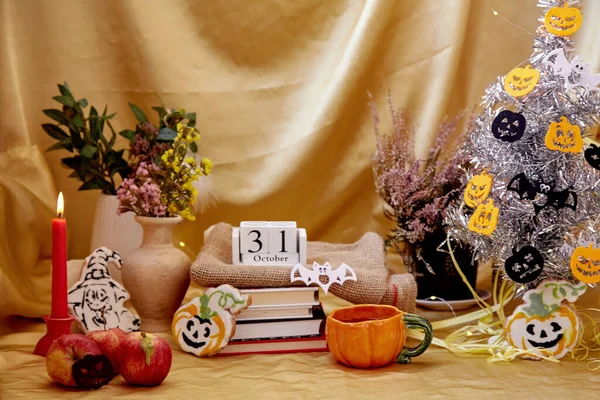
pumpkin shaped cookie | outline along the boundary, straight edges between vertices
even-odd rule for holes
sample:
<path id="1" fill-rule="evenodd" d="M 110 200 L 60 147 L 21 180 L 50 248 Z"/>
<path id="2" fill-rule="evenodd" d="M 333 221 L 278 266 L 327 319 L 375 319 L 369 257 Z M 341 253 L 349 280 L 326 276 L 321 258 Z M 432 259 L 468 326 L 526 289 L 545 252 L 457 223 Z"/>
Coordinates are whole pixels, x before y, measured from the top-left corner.
<path id="1" fill-rule="evenodd" d="M 568 304 L 562 304 L 563 300 L 573 302 L 586 291 L 586 284 L 573 285 L 565 281 L 559 281 L 545 280 L 538 288 L 528 291 L 524 296 L 525 303 L 517 307 L 512 315 L 507 318 L 505 328 L 507 339 L 510 345 L 519 349 L 528 350 L 538 349 L 540 355 L 549 356 L 559 359 L 563 357 L 576 347 L 581 331 L 581 324 L 578 314 Z M 526 358 L 540 359 L 534 355 L 527 355 Z"/>
<path id="2" fill-rule="evenodd" d="M 228 342 L 235 332 L 235 320 L 233 316 L 245 309 L 252 303 L 249 295 L 241 295 L 240 291 L 229 285 L 222 285 L 215 288 L 208 288 L 203 295 L 180 307 L 175 314 L 172 323 L 172 333 L 183 351 L 202 357 L 215 355 L 228 344 Z"/>

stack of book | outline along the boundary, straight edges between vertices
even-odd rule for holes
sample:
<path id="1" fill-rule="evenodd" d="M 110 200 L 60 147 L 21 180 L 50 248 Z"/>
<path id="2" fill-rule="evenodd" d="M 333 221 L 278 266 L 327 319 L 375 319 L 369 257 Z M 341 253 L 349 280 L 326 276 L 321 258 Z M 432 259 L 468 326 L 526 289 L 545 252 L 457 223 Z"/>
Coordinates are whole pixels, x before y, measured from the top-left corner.
<path id="1" fill-rule="evenodd" d="M 325 316 L 318 297 L 318 288 L 314 287 L 251 289 L 239 290 L 244 294 L 252 296 L 252 303 L 250 307 L 236 316 L 236 328 L 235 333 L 229 343 L 219 354 L 224 355 L 233 355 L 259 353 L 282 353 L 326 351 L 327 347 L 324 333 L 325 323 Z"/>

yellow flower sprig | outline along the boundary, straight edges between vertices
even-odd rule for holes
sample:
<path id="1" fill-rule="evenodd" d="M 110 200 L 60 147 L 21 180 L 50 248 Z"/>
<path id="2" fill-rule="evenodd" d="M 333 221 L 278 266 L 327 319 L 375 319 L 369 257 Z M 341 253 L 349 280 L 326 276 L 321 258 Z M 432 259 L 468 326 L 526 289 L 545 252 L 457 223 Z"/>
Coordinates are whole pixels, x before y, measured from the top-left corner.
<path id="1" fill-rule="evenodd" d="M 177 135 L 170 149 L 166 150 L 161 157 L 162 162 L 165 170 L 165 180 L 162 193 L 163 198 L 163 202 L 167 207 L 167 211 L 170 216 L 179 215 L 184 218 L 192 221 L 195 220 L 193 209 L 198 193 L 193 183 L 201 177 L 210 174 L 212 168 L 212 164 L 209 159 L 205 158 L 198 164 L 195 158 L 187 155 L 189 146 L 194 142 L 198 140 L 200 136 L 196 129 L 180 122 L 177 126 Z"/>

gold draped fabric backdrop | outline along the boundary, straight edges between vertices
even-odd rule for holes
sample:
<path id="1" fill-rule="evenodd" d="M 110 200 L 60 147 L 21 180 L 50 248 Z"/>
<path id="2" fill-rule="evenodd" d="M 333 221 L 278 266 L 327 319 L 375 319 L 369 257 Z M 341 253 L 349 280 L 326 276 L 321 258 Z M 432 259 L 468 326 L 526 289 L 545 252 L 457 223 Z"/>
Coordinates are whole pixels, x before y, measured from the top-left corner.
<path id="1" fill-rule="evenodd" d="M 133 102 L 151 114 L 150 107 L 158 104 L 158 94 L 166 105 L 196 112 L 201 135 L 200 152 L 214 162 L 212 185 L 219 204 L 180 227 L 176 236 L 196 252 L 201 247 L 203 230 L 221 220 L 237 225 L 240 220 L 296 220 L 312 240 L 351 242 L 370 229 L 384 235 L 390 224 L 382 217 L 380 202 L 374 190 L 370 163 L 375 143 L 366 96 L 370 90 L 384 117 L 388 90 L 399 107 L 411 112 L 417 133 L 417 153 L 422 156 L 434 141 L 436 128 L 445 116 L 474 109 L 488 83 L 528 58 L 540 12 L 535 1 L 443 0 L 173 0 L 169 1 L 133 0 L 1 0 L 0 5 L 0 294 L 0 314 L 42 315 L 39 304 L 49 302 L 50 223 L 58 190 L 64 191 L 70 235 L 68 256 L 80 259 L 88 254 L 97 191 L 77 192 L 78 184 L 59 163 L 66 151 L 43 152 L 52 142 L 39 125 L 49 121 L 40 110 L 55 107 L 56 83 L 67 81 L 75 95 L 117 114 L 113 122 L 116 131 L 136 126 L 126 103 Z M 600 48 L 596 22 L 600 16 L 600 2 L 584 1 L 584 25 L 575 38 L 580 55 L 600 71 Z M 45 284 L 33 285 L 33 279 L 44 276 Z"/>

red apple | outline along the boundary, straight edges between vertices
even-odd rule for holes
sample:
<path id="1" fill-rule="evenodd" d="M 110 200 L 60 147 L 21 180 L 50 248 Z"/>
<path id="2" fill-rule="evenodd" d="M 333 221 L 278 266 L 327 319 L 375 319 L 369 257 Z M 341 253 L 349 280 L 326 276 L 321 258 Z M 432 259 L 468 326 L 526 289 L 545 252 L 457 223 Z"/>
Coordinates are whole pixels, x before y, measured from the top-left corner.
<path id="1" fill-rule="evenodd" d="M 120 354 L 119 348 L 122 341 L 127 335 L 121 328 L 114 328 L 109 330 L 91 331 L 86 335 L 97 344 L 103 355 L 107 356 L 111 363 L 115 374 L 119 374 Z"/>
<path id="2" fill-rule="evenodd" d="M 73 375 L 73 364 L 87 355 L 101 355 L 101 350 L 95 342 L 82 334 L 71 334 L 62 336 L 54 341 L 50 347 L 46 356 L 46 365 L 47 373 L 53 381 L 67 387 L 77 387 Z"/>
<path id="3" fill-rule="evenodd" d="M 121 344 L 120 349 L 121 354 L 120 367 L 121 375 L 127 383 L 134 385 L 150 386 L 159 385 L 166 377 L 170 370 L 172 362 L 172 352 L 170 346 L 166 340 L 160 337 L 142 332 L 133 332 L 128 334 Z"/>

